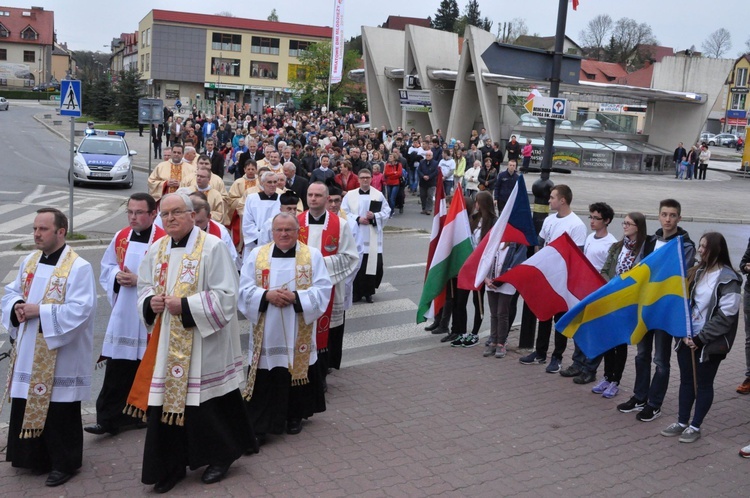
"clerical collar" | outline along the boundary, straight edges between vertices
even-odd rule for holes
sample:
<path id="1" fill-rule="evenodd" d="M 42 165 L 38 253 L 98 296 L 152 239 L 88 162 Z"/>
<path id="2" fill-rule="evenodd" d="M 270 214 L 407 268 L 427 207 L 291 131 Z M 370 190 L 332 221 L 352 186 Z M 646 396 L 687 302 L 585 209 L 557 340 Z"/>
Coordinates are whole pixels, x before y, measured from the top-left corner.
<path id="1" fill-rule="evenodd" d="M 173 238 L 172 237 L 171 248 L 183 248 L 187 247 L 187 245 L 190 235 L 193 232 L 188 232 L 183 238 L 178 241 L 177 241 Z"/>
<path id="2" fill-rule="evenodd" d="M 294 246 L 285 252 L 278 247 L 279 246 L 274 245 L 274 248 L 272 254 L 272 258 L 292 258 L 296 257 L 296 246 Z"/>
<path id="3" fill-rule="evenodd" d="M 369 189 L 368 191 L 364 191 L 361 189 L 359 189 L 359 194 L 362 195 L 369 195 Z"/>
<path id="4" fill-rule="evenodd" d="M 144 243 L 148 243 L 150 239 L 151 233 L 153 226 L 149 226 L 148 228 L 140 232 L 133 230 L 131 234 L 130 241 Z"/>
<path id="5" fill-rule="evenodd" d="M 49 255 L 42 254 L 39 262 L 46 265 L 55 266 L 59 260 L 60 257 L 66 246 L 64 243 L 63 246 Z"/>
<path id="6" fill-rule="evenodd" d="M 261 191 L 258 193 L 261 200 L 271 200 L 275 201 L 278 197 L 278 193 L 274 193 L 269 196 L 265 192 Z"/>
<path id="7" fill-rule="evenodd" d="M 205 192 L 209 190 L 211 188 L 211 184 L 204 189 L 201 188 L 197 186 L 196 185 L 197 191 L 201 192 Z"/>
<path id="8" fill-rule="evenodd" d="M 317 218 L 311 213 L 313 212 L 309 212 L 309 215 L 308 224 L 313 225 L 324 225 L 325 223 L 326 217 L 326 213 L 325 211 L 322 215 Z"/>

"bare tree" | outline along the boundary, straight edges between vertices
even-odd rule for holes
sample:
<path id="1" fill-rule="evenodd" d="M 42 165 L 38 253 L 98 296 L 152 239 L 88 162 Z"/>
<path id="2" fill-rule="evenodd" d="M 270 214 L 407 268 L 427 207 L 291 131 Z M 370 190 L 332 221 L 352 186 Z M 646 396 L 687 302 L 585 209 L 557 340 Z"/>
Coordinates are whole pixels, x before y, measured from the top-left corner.
<path id="1" fill-rule="evenodd" d="M 627 18 L 621 18 L 615 23 L 609 43 L 605 50 L 606 57 L 609 62 L 628 63 L 638 67 L 642 61 L 637 61 L 640 45 L 654 45 L 658 43 L 653 33 L 651 26 L 646 23 L 639 23 L 633 19 Z"/>
<path id="2" fill-rule="evenodd" d="M 513 44 L 518 37 L 521 36 L 527 35 L 529 31 L 525 19 L 516 17 L 509 22 L 499 22 L 497 26 L 497 36 L 502 43 L 506 43 Z"/>
<path id="3" fill-rule="evenodd" d="M 730 32 L 724 28 L 719 28 L 708 36 L 708 37 L 701 45 L 703 52 L 707 57 L 714 58 L 719 58 L 728 51 L 730 50 L 732 45 Z"/>
<path id="4" fill-rule="evenodd" d="M 610 35 L 614 24 L 612 18 L 607 14 L 600 14 L 589 21 L 585 29 L 580 32 L 580 36 L 583 46 L 599 60 L 602 58 L 604 46 Z"/>

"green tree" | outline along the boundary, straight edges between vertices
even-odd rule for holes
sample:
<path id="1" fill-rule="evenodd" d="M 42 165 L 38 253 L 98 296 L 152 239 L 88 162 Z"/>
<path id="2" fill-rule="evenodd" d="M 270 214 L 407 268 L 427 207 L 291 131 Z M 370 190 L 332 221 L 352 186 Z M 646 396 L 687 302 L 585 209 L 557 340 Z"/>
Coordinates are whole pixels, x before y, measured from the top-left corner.
<path id="1" fill-rule="evenodd" d="M 459 18 L 459 8 L 456 0 L 442 0 L 438 9 L 432 22 L 432 27 L 436 29 L 451 32 L 455 32 Z"/>
<path id="2" fill-rule="evenodd" d="M 113 98 L 112 89 L 109 79 L 100 74 L 98 78 L 93 80 L 88 79 L 82 81 L 82 111 L 87 115 L 92 116 L 95 120 L 105 121 L 109 120 L 112 114 Z"/>
<path id="3" fill-rule="evenodd" d="M 332 46 L 330 41 L 314 43 L 299 56 L 299 63 L 303 67 L 293 79 L 290 75 L 290 85 L 300 96 L 300 104 L 303 109 L 325 105 L 327 101 Z M 360 86 L 346 77 L 348 72 L 357 67 L 357 61 L 362 55 L 354 50 L 345 50 L 342 77 L 342 81 L 331 86 L 331 107 L 335 108 L 353 95 L 361 92 Z"/>
<path id="4" fill-rule="evenodd" d="M 478 0 L 470 0 L 466 5 L 464 13 L 465 25 L 470 25 L 482 28 L 482 21 L 481 12 L 479 8 Z"/>
<path id="5" fill-rule="evenodd" d="M 267 19 L 268 21 L 277 22 L 279 21 L 278 15 L 275 8 L 273 8 L 270 14 Z"/>
<path id="6" fill-rule="evenodd" d="M 138 100 L 146 95 L 142 88 L 141 75 L 137 70 L 120 71 L 117 85 L 114 91 L 115 108 L 114 119 L 122 125 L 134 127 L 138 125 Z"/>

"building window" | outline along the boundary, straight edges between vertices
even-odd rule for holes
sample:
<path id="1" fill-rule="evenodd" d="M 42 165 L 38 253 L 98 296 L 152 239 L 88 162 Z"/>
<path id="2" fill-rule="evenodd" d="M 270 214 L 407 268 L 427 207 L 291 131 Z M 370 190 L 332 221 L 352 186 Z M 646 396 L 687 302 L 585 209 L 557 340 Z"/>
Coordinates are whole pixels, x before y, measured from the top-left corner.
<path id="1" fill-rule="evenodd" d="M 251 61 L 251 72 L 250 76 L 253 78 L 268 79 L 278 79 L 278 63 L 255 61 Z"/>
<path id="2" fill-rule="evenodd" d="M 739 68 L 736 70 L 735 85 L 737 87 L 744 87 L 748 86 L 748 68 Z"/>
<path id="3" fill-rule="evenodd" d="M 314 43 L 308 41 L 290 40 L 290 44 L 289 55 L 291 57 L 299 57 L 303 51 L 309 50 L 310 46 Z"/>
<path id="4" fill-rule="evenodd" d="M 179 84 L 166 83 L 165 88 L 165 98 L 170 100 L 174 99 L 178 99 L 180 95 L 180 89 Z"/>
<path id="5" fill-rule="evenodd" d="M 743 93 L 733 93 L 732 96 L 731 110 L 741 110 L 745 109 L 747 94 Z"/>
<path id="6" fill-rule="evenodd" d="M 240 76 L 240 59 L 232 59 L 213 57 L 211 63 L 211 75 L 232 76 Z"/>
<path id="7" fill-rule="evenodd" d="M 148 28 L 146 31 L 145 44 L 146 46 L 150 46 L 151 45 L 151 41 L 150 37 L 151 33 L 151 28 Z"/>
<path id="8" fill-rule="evenodd" d="M 150 52 L 149 54 L 145 54 L 146 56 L 145 63 L 146 63 L 145 67 L 145 71 L 150 71 Z"/>
<path id="9" fill-rule="evenodd" d="M 141 32 L 141 46 L 142 48 L 146 46 L 145 43 L 146 36 L 146 32 L 145 30 Z"/>
<path id="10" fill-rule="evenodd" d="M 253 36 L 251 40 L 251 52 L 254 53 L 264 54 L 279 55 L 280 40 L 277 38 L 257 37 Z"/>
<path id="11" fill-rule="evenodd" d="M 7 60 L 7 49 L 0 49 L 0 60 L 5 61 Z"/>
<path id="12" fill-rule="evenodd" d="M 145 58 L 144 54 L 141 54 L 140 59 L 140 65 L 142 73 L 144 70 L 145 72 Z"/>
<path id="13" fill-rule="evenodd" d="M 5 26 L 0 23 L 0 38 L 6 38 L 10 36 L 10 33 Z"/>
<path id="14" fill-rule="evenodd" d="M 25 40 L 35 40 L 39 37 L 37 33 L 31 26 L 27 26 L 22 32 L 21 30 L 21 38 Z"/>
<path id="15" fill-rule="evenodd" d="M 308 78 L 308 66 L 303 65 L 299 64 L 288 64 L 288 77 L 289 81 L 306 81 Z"/>
<path id="16" fill-rule="evenodd" d="M 0 86 L 7 86 L 7 79 L 3 78 L 0 78 Z"/>
<path id="17" fill-rule="evenodd" d="M 24 51 L 23 54 L 23 61 L 26 62 L 32 62 L 30 63 L 36 62 L 36 55 L 35 51 Z"/>
<path id="18" fill-rule="evenodd" d="M 214 32 L 212 35 L 212 50 L 234 51 L 238 52 L 241 51 L 241 35 Z"/>

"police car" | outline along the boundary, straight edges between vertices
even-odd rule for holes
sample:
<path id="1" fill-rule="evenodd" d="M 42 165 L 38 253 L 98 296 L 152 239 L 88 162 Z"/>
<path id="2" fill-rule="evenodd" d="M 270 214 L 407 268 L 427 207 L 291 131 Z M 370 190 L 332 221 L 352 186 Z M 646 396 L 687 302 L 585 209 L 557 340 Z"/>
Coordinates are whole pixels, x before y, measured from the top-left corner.
<path id="1" fill-rule="evenodd" d="M 133 150 L 129 150 L 122 131 L 105 131 L 95 130 L 94 133 L 86 135 L 75 150 L 73 174 L 74 185 L 85 184 L 83 183 L 117 185 L 126 188 L 131 188 L 133 184 L 133 170 L 130 158 L 138 153 Z"/>

